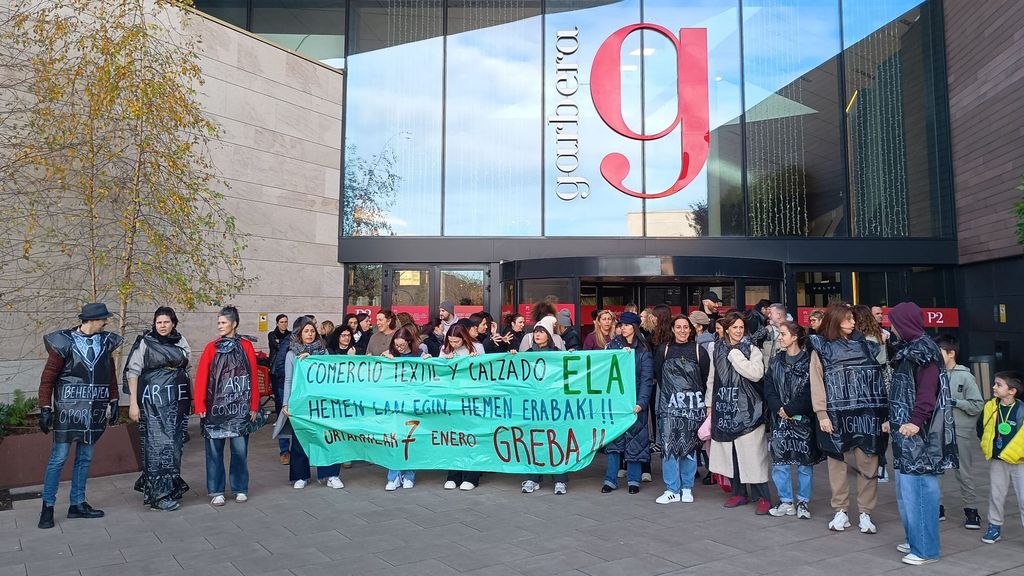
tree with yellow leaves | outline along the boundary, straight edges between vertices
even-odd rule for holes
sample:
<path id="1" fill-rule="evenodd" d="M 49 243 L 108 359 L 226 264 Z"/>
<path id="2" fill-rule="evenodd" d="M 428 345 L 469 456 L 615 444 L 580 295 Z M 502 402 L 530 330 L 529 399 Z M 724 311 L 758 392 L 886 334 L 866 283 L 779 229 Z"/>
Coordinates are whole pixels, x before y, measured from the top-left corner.
<path id="1" fill-rule="evenodd" d="M 0 86 L 0 102 L 5 104 L 0 156 L 0 201 L 6 213 L 0 224 L 0 306 L 25 318 L 48 322 L 87 301 L 117 302 L 121 333 L 131 314 L 155 304 L 173 304 L 187 309 L 223 302 L 251 283 L 241 264 L 245 237 L 236 230 L 234 217 L 223 209 L 208 145 L 220 128 L 203 112 L 196 94 L 202 80 L 194 36 L 188 26 L 187 2 L 171 0 L 8 0 L 12 10 L 1 20 L 0 41 L 13 64 L 0 73 L 9 80 Z"/>

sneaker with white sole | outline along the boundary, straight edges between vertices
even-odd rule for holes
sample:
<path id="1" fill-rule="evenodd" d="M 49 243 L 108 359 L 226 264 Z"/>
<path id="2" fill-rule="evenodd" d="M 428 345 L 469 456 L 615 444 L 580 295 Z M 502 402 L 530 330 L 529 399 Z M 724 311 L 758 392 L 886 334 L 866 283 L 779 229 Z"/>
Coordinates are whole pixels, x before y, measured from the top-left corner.
<path id="1" fill-rule="evenodd" d="M 617 473 L 617 477 L 619 478 L 623 478 L 626 477 L 626 470 L 624 469 L 619 469 Z"/>
<path id="2" fill-rule="evenodd" d="M 694 502 L 694 498 L 691 489 L 683 488 L 681 492 L 680 497 L 681 502 L 686 503 L 690 503 Z"/>
<path id="3" fill-rule="evenodd" d="M 847 512 L 843 510 L 838 510 L 835 514 L 834 518 L 828 525 L 829 530 L 836 531 L 844 531 L 846 528 L 851 526 Z"/>
<path id="4" fill-rule="evenodd" d="M 877 477 L 877 482 L 882 483 L 889 483 L 889 477 L 886 468 L 880 466 L 878 470 Z"/>
<path id="5" fill-rule="evenodd" d="M 386 482 L 385 489 L 387 491 L 394 491 L 398 489 L 400 485 L 400 479 L 396 479 L 394 480 L 390 480 Z"/>
<path id="6" fill-rule="evenodd" d="M 647 472 L 643 472 L 641 476 L 641 481 L 644 482 L 652 482 L 653 480 L 652 474 Z"/>
<path id="7" fill-rule="evenodd" d="M 567 486 L 565 482 L 556 482 L 554 488 L 554 495 L 565 495 L 567 491 Z"/>
<path id="8" fill-rule="evenodd" d="M 904 542 L 905 543 L 898 544 L 896 547 L 897 551 L 904 554 L 909 554 L 911 550 L 910 546 L 908 543 Z"/>
<path id="9" fill-rule="evenodd" d="M 307 480 L 298 480 L 294 482 L 293 487 L 295 489 L 301 489 L 305 488 L 308 482 Z"/>
<path id="10" fill-rule="evenodd" d="M 908 554 L 902 558 L 902 562 L 907 564 L 916 566 L 925 565 L 937 562 L 939 559 L 929 559 L 921 558 L 913 554 Z"/>
<path id="11" fill-rule="evenodd" d="M 238 503 L 243 503 L 247 502 L 248 498 L 246 493 L 238 493 L 235 497 L 235 501 Z"/>
<path id="12" fill-rule="evenodd" d="M 219 495 L 213 497 L 210 502 L 211 506 L 215 506 L 217 507 L 224 506 L 226 501 L 224 495 Z"/>
<path id="13" fill-rule="evenodd" d="M 336 489 L 340 489 L 344 488 L 344 485 L 340 478 L 341 477 L 333 476 L 328 478 L 326 484 L 329 488 Z"/>
<path id="14" fill-rule="evenodd" d="M 868 534 L 877 534 L 877 528 L 873 523 L 869 514 L 861 511 L 859 518 L 859 528 L 861 533 Z"/>
<path id="15" fill-rule="evenodd" d="M 788 502 L 779 502 L 777 505 L 769 510 L 769 514 L 775 517 L 792 516 L 796 514 L 796 509 L 792 503 Z"/>
<path id="16" fill-rule="evenodd" d="M 681 498 L 679 494 L 668 490 L 666 491 L 654 501 L 659 504 L 666 504 L 677 503 L 681 501 Z"/>
<path id="17" fill-rule="evenodd" d="M 459 486 L 459 489 L 463 491 L 468 491 L 472 490 L 477 486 L 471 482 L 467 481 L 463 481 Z"/>
<path id="18" fill-rule="evenodd" d="M 449 480 L 444 483 L 443 488 L 446 490 L 453 490 L 457 488 L 459 486 L 453 481 Z"/>
<path id="19" fill-rule="evenodd" d="M 405 489 L 410 489 L 414 487 L 414 481 L 410 479 L 403 479 L 402 482 L 402 488 Z"/>
<path id="20" fill-rule="evenodd" d="M 811 514 L 808 507 L 808 503 L 800 501 L 797 505 L 797 510 L 796 514 L 798 519 L 811 519 Z"/>
<path id="21" fill-rule="evenodd" d="M 521 488 L 522 493 L 527 494 L 534 492 L 540 488 L 540 483 L 530 480 L 522 481 Z"/>
<path id="22" fill-rule="evenodd" d="M 990 523 L 987 530 L 985 534 L 982 538 L 982 542 L 990 544 L 997 542 L 1001 539 L 1001 525 L 996 525 Z"/>

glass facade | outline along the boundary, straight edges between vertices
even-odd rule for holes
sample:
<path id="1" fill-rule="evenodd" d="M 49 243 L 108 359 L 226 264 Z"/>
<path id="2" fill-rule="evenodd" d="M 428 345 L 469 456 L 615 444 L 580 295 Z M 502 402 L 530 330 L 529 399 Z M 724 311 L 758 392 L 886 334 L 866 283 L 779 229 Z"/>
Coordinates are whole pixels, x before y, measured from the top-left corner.
<path id="1" fill-rule="evenodd" d="M 606 236 L 686 237 L 709 236 L 800 237 L 952 237 L 953 227 L 941 11 L 936 1 L 890 0 L 484 0 L 350 1 L 347 17 L 345 160 L 343 236 L 470 236 L 477 237 Z"/>

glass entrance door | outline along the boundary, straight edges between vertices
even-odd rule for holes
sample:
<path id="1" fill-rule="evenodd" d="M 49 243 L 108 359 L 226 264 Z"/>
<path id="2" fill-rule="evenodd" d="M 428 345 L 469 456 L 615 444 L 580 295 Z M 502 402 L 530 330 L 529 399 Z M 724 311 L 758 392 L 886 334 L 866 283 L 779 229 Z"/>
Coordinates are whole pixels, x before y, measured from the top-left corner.
<path id="1" fill-rule="evenodd" d="M 430 303 L 430 286 L 431 272 L 429 268 L 398 268 L 391 271 L 391 309 L 396 313 L 405 312 L 410 314 L 418 326 L 430 321 L 431 316 Z"/>

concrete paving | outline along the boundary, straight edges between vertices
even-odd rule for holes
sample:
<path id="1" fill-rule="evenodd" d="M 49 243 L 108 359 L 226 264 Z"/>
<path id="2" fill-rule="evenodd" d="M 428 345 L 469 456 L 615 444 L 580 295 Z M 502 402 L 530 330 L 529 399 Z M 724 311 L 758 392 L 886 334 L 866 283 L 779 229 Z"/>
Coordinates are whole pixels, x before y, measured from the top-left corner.
<path id="1" fill-rule="evenodd" d="M 420 472 L 414 489 L 384 492 L 384 470 L 364 463 L 343 471 L 344 489 L 335 490 L 313 483 L 302 490 L 292 489 L 267 427 L 254 436 L 250 449 L 250 502 L 212 508 L 205 494 L 204 456 L 200 440 L 186 445 L 183 475 L 192 488 L 178 512 L 151 512 L 132 489 L 137 474 L 89 480 L 88 502 L 107 512 L 100 520 L 65 520 L 69 483 L 62 483 L 57 508 L 58 527 L 50 530 L 36 529 L 40 500 L 18 501 L 12 511 L 0 512 L 0 576 L 126 576 L 130 575 L 215 576 L 430 575 L 595 576 L 683 574 L 785 574 L 794 576 L 828 574 L 1024 574 L 1024 533 L 1013 495 L 1007 498 L 1003 541 L 993 545 L 980 543 L 981 532 L 963 530 L 961 507 L 952 476 L 944 484 L 948 521 L 942 523 L 942 561 L 926 567 L 904 566 L 895 547 L 903 538 L 892 483 L 879 485 L 879 506 L 873 515 L 879 534 L 865 535 L 856 530 L 856 511 L 850 512 L 854 527 L 841 533 L 829 532 L 828 483 L 824 464 L 816 469 L 811 521 L 755 515 L 753 504 L 733 510 L 722 508 L 726 495 L 717 487 L 696 486 L 693 504 L 658 505 L 653 501 L 663 490 L 655 457 L 655 483 L 645 483 L 637 496 L 622 489 L 607 495 L 599 493 L 605 460 L 599 455 L 589 469 L 571 476 L 567 495 L 555 497 L 547 480 L 539 493 L 521 494 L 519 477 L 486 473 L 480 487 L 470 492 L 442 490 L 443 472 Z M 978 473 L 982 502 L 987 502 L 987 468 Z"/>

